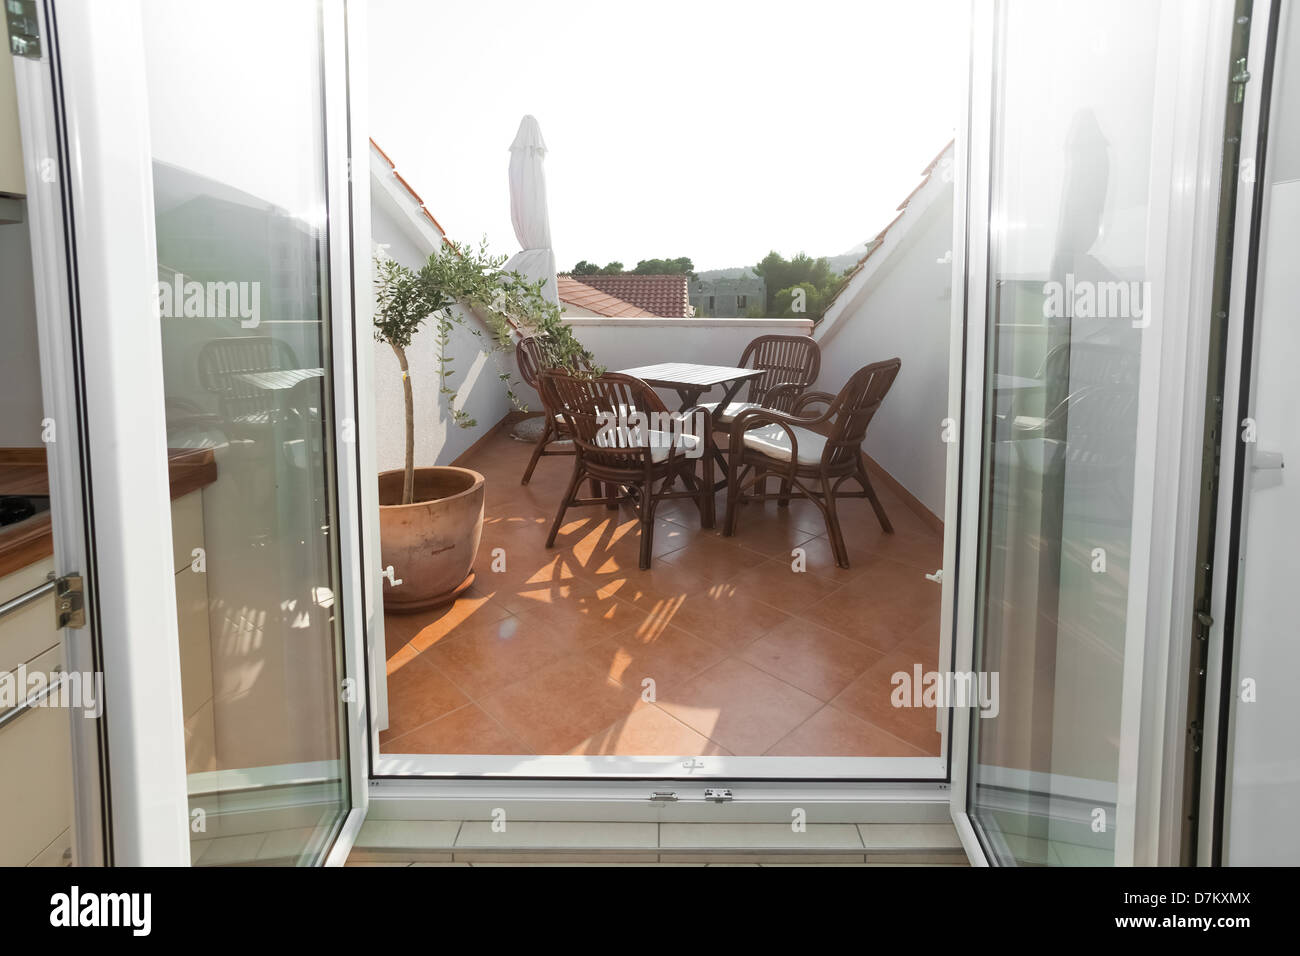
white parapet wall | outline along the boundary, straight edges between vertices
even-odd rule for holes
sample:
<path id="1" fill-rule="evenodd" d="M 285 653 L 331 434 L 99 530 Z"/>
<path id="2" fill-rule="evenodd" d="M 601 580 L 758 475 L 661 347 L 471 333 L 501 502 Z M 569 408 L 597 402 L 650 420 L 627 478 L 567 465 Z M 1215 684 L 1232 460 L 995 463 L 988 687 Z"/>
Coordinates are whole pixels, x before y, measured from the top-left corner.
<path id="1" fill-rule="evenodd" d="M 736 366 L 748 342 L 763 335 L 809 335 L 812 327 L 811 320 L 790 318 L 642 318 L 566 317 L 565 321 L 579 341 L 594 354 L 596 361 L 610 372 L 670 361 L 729 366 Z M 670 409 L 676 409 L 681 403 L 674 393 L 661 393 Z M 702 396 L 701 401 L 717 400 L 722 393 L 717 389 Z"/>

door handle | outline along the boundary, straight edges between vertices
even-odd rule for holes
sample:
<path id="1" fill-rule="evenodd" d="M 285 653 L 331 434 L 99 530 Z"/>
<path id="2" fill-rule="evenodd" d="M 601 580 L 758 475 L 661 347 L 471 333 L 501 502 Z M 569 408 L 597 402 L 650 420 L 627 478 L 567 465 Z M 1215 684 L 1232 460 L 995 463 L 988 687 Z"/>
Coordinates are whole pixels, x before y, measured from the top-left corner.
<path id="1" fill-rule="evenodd" d="M 1273 451 L 1255 448 L 1253 452 L 1250 466 L 1253 471 L 1274 470 L 1281 470 L 1285 468 L 1283 453 L 1279 451 Z"/>

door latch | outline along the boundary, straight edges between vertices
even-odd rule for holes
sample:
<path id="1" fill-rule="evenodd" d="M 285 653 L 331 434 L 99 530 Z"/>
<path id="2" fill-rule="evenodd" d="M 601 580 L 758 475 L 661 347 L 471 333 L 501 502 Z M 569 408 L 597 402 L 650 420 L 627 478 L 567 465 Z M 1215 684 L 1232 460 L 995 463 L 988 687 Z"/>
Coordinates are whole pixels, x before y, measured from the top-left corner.
<path id="1" fill-rule="evenodd" d="M 86 627 L 84 601 L 84 583 L 81 575 L 68 575 L 55 579 L 55 611 L 57 628 L 81 628 Z"/>
<path id="2" fill-rule="evenodd" d="M 731 789 L 709 788 L 704 791 L 704 799 L 719 804 L 732 801 L 734 797 Z"/>

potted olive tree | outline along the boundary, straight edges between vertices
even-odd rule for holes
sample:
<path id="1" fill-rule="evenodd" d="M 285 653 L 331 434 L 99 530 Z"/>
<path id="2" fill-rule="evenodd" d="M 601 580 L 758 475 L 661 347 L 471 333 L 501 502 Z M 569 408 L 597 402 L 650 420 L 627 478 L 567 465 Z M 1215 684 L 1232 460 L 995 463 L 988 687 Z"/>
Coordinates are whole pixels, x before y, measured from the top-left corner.
<path id="1" fill-rule="evenodd" d="M 376 303 L 375 338 L 393 348 L 402 376 L 405 419 L 405 468 L 382 472 L 378 475 L 382 564 L 393 568 L 392 580 L 401 582 L 384 601 L 387 610 L 417 610 L 449 602 L 470 586 L 483 526 L 484 477 L 475 471 L 453 466 L 415 467 L 415 420 L 414 389 L 407 352 L 416 333 L 432 318 L 438 347 L 438 388 L 448 414 L 460 428 L 478 424 L 457 406 L 457 390 L 448 384 L 454 373 L 446 349 L 454 327 L 466 325 L 458 304 L 485 318 L 492 336 L 489 350 L 498 353 L 511 345 L 515 332 L 541 334 L 554 365 L 577 368 L 591 359 L 560 320 L 560 308 L 543 296 L 544 282 L 530 282 L 518 273 L 502 271 L 503 258 L 489 255 L 485 243 L 476 248 L 449 242 L 416 272 L 390 258 L 375 259 Z M 509 371 L 499 374 L 514 404 L 519 405 Z M 465 326 L 479 336 L 481 329 Z"/>

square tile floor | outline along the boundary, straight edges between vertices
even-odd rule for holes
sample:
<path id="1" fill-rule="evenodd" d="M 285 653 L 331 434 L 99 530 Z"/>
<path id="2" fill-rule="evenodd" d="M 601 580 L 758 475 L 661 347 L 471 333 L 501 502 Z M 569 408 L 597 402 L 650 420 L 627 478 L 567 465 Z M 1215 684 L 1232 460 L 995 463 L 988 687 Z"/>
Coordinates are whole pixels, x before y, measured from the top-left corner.
<path id="1" fill-rule="evenodd" d="M 380 737 L 384 753 L 808 756 L 926 756 L 940 753 L 933 709 L 892 707 L 893 673 L 938 669 L 940 587 L 923 576 L 941 566 L 942 537 L 885 488 L 876 487 L 896 533 L 883 534 L 866 500 L 849 500 L 839 508 L 852 568 L 836 567 L 820 512 L 808 501 L 743 506 L 735 537 L 721 536 L 726 493 L 717 495 L 718 530 L 700 529 L 698 512 L 690 501 L 666 502 L 657 510 L 652 568 L 638 570 L 639 528 L 630 507 L 571 509 L 552 550 L 544 542 L 573 465 L 569 457 L 542 458 L 528 486 L 519 483 L 532 448 L 501 430 L 460 463 L 486 475 L 486 518 L 473 587 L 452 605 L 429 612 L 385 616 L 390 724 Z"/>

